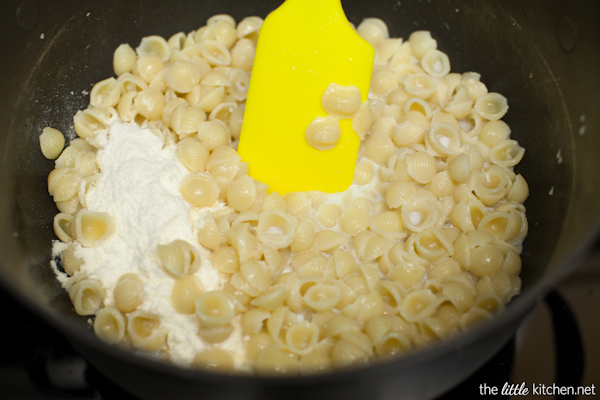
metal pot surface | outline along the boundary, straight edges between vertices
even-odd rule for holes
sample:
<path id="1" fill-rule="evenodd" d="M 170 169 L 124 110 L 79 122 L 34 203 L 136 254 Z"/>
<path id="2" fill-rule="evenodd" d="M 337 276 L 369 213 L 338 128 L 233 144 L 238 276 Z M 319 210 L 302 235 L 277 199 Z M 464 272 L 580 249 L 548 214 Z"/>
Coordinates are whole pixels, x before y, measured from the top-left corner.
<path id="1" fill-rule="evenodd" d="M 504 344 L 548 288 L 569 272 L 597 236 L 600 226 L 600 156 L 600 116 L 596 108 L 600 101 L 600 65 L 599 3 L 585 1 L 567 2 L 473 1 L 343 1 L 349 19 L 357 24 L 365 17 L 378 17 L 387 22 L 391 36 L 407 38 L 413 30 L 430 30 L 440 49 L 449 55 L 453 72 L 477 71 L 488 88 L 508 97 L 510 110 L 504 119 L 512 129 L 512 135 L 527 151 L 516 171 L 527 177 L 531 194 L 525 205 L 530 226 L 523 253 L 523 293 L 511 302 L 504 313 L 465 334 L 409 356 L 361 368 L 312 377 L 274 378 L 217 375 L 187 370 L 143 358 L 101 343 L 87 326 L 86 318 L 75 315 L 68 297 L 49 268 L 50 248 L 54 234 L 51 221 L 57 209 L 46 191 L 46 178 L 54 163 L 42 157 L 37 138 L 44 126 L 53 126 L 65 132 L 73 132 L 72 116 L 89 103 L 88 93 L 94 83 L 112 75 L 112 53 L 120 43 L 130 43 L 134 48 L 143 36 L 155 34 L 166 36 L 200 27 L 211 14 L 228 13 L 238 20 L 250 14 L 264 17 L 282 1 L 121 1 L 82 2 L 71 0 L 44 2 L 7 0 L 0 3 L 5 60 L 0 66 L 3 85 L 0 100 L 0 146 L 2 157 L 0 174 L 1 258 L 0 279 L 3 288 L 70 338 L 75 345 L 96 367 L 124 388 L 143 398 L 308 398 L 403 398 L 426 399 L 441 394 L 471 374 Z"/>

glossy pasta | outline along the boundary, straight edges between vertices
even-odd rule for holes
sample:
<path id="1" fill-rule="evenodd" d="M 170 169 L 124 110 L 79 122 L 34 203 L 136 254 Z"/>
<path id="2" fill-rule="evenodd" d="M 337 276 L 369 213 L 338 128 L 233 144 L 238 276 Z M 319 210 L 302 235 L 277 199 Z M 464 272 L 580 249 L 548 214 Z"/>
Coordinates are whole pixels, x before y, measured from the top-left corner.
<path id="1" fill-rule="evenodd" d="M 92 317 L 95 334 L 108 344 L 122 344 L 169 357 L 171 344 L 184 339 L 169 328 L 173 320 L 186 321 L 193 337 L 186 366 L 228 373 L 231 369 L 262 374 L 312 374 L 371 362 L 374 357 L 398 356 L 445 339 L 494 316 L 520 291 L 521 248 L 528 229 L 524 203 L 530 193 L 525 177 L 512 171 L 526 154 L 502 118 L 508 112 L 508 99 L 488 89 L 476 72 L 452 73 L 450 60 L 427 30 L 414 32 L 406 39 L 390 38 L 386 23 L 374 17 L 363 20 L 355 30 L 377 50 L 368 99 L 362 103 L 358 88 L 331 82 L 320 99 L 325 114 L 316 117 L 305 130 L 305 140 L 322 152 L 337 146 L 341 137 L 340 119 L 347 119 L 362 141 L 352 188 L 341 194 L 302 192 L 279 195 L 248 175 L 248 168 L 236 150 L 262 18 L 247 17 L 237 23 L 230 15 L 215 15 L 197 30 L 168 37 L 145 36 L 136 48 L 124 43 L 115 50 L 112 62 L 115 75 L 93 85 L 88 109 L 78 111 L 72 120 L 77 137 L 64 149 L 65 136 L 53 128 L 45 128 L 39 137 L 42 154 L 56 163 L 48 178 L 48 190 L 59 208 L 52 225 L 63 246 L 59 264 L 66 275 L 64 283 L 77 314 Z M 194 235 L 166 242 L 153 236 L 147 250 L 155 269 L 145 266 L 136 273 L 120 273 L 110 284 L 85 275 L 84 261 L 77 256 L 77 247 L 92 248 L 113 239 L 119 228 L 109 213 L 88 209 L 87 195 L 103 174 L 96 159 L 110 125 L 119 120 L 149 128 L 165 147 L 172 144 L 183 174 L 176 191 L 189 206 Z"/>

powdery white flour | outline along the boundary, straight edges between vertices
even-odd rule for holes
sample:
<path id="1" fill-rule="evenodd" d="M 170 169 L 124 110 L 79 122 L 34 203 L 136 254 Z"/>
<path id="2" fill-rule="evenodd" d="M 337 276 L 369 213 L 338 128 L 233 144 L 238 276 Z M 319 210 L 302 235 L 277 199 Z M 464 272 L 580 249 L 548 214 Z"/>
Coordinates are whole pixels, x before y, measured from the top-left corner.
<path id="1" fill-rule="evenodd" d="M 98 152 L 97 162 L 101 171 L 100 178 L 86 193 L 86 205 L 89 210 L 110 213 L 115 227 L 113 235 L 97 247 L 87 248 L 75 243 L 75 255 L 84 261 L 76 277 L 86 277 L 100 280 L 106 290 L 105 306 L 114 305 L 113 292 L 116 282 L 123 273 L 136 272 L 145 284 L 145 301 L 138 309 L 157 314 L 168 331 L 167 342 L 169 358 L 177 364 L 188 365 L 198 351 L 207 346 L 198 336 L 198 323 L 195 315 L 184 315 L 176 313 L 170 302 L 172 286 L 175 281 L 159 264 L 156 254 L 157 246 L 178 239 L 186 240 L 198 248 L 202 259 L 201 267 L 195 274 L 201 281 L 205 290 L 221 289 L 225 278 L 212 267 L 208 258 L 209 252 L 197 244 L 198 227 L 201 223 L 202 210 L 190 210 L 190 206 L 179 194 L 180 181 L 190 172 L 178 160 L 175 143 L 164 145 L 162 140 L 153 134 L 151 130 L 118 121 L 111 125 L 104 148 Z M 231 351 L 237 365 L 241 366 L 244 354 L 240 323 L 234 319 L 234 333 L 225 341 L 217 346 Z M 222 202 L 207 210 L 227 212 L 226 207 Z M 64 245 L 56 241 L 55 253 L 64 249 Z M 63 274 L 61 282 L 67 284 Z"/>

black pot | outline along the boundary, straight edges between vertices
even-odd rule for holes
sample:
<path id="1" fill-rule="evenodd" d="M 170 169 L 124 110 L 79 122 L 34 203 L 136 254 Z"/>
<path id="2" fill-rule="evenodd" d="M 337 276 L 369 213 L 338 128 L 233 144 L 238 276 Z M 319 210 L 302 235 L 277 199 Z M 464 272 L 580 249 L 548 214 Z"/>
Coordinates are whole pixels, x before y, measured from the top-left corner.
<path id="1" fill-rule="evenodd" d="M 526 203 L 530 231 L 523 248 L 523 291 L 499 317 L 459 336 L 411 356 L 358 369 L 302 378 L 271 378 L 215 375 L 183 369 L 152 361 L 103 344 L 94 336 L 83 317 L 76 316 L 68 298 L 49 267 L 51 241 L 54 237 L 51 221 L 56 209 L 46 190 L 46 177 L 54 165 L 40 154 L 38 136 L 47 124 L 73 134 L 72 115 L 87 106 L 91 84 L 112 75 L 112 53 L 119 44 L 128 42 L 135 46 L 143 36 L 154 34 L 166 36 L 200 27 L 212 14 L 229 13 L 238 20 L 249 15 L 265 16 L 282 1 L 129 1 L 125 2 L 57 0 L 50 2 L 4 0 L 0 5 L 2 22 L 0 29 L 4 42 L 4 62 L 0 64 L 2 91 L 0 99 L 0 142 L 2 168 L 0 174 L 0 247 L 2 251 L 0 281 L 5 289 L 71 339 L 79 351 L 102 372 L 134 394 L 147 399 L 176 398 L 332 398 L 431 398 L 444 392 L 475 371 L 509 339 L 539 298 L 575 265 L 598 234 L 600 223 L 600 157 L 596 156 L 600 147 L 599 97 L 600 93 L 599 3 L 587 1 L 444 1 L 343 1 L 349 19 L 357 24 L 364 17 L 379 17 L 387 22 L 392 36 L 407 37 L 414 30 L 428 29 L 438 41 L 438 47 L 450 56 L 453 72 L 478 71 L 489 89 L 507 96 L 510 109 L 504 120 L 512 127 L 513 135 L 528 151 L 516 171 L 522 173 L 530 184 L 530 196 Z"/>

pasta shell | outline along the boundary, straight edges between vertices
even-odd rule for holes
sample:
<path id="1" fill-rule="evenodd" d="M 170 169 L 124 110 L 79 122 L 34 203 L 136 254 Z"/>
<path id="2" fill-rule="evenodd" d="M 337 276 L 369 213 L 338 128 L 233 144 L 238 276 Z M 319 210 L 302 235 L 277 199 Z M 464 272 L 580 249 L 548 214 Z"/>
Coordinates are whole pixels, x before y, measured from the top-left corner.
<path id="1" fill-rule="evenodd" d="M 499 120 L 507 113 L 508 109 L 507 98 L 498 93 L 490 92 L 478 98 L 475 104 L 473 109 L 480 115 L 484 118 L 493 121 Z"/>
<path id="2" fill-rule="evenodd" d="M 84 279 L 75 283 L 69 288 L 68 293 L 77 314 L 86 316 L 95 314 L 95 312 L 101 308 L 105 298 L 106 294 L 105 290 L 101 282 L 95 279 Z"/>
<path id="3" fill-rule="evenodd" d="M 147 351 L 155 351 L 161 348 L 165 341 L 167 334 L 167 329 L 161 324 L 160 317 L 152 313 L 140 310 L 137 310 L 128 315 L 126 331 L 134 347 Z"/>
<path id="4" fill-rule="evenodd" d="M 489 152 L 489 158 L 492 163 L 504 167 L 512 167 L 518 164 L 522 159 L 526 150 L 519 145 L 516 140 L 505 140 L 492 147 Z"/>
<path id="5" fill-rule="evenodd" d="M 200 48 L 203 56 L 210 64 L 218 66 L 223 66 L 230 65 L 231 61 L 231 55 L 227 47 L 221 43 L 217 41 L 213 40 L 205 40 L 200 43 Z"/>
<path id="6" fill-rule="evenodd" d="M 117 76 L 132 72 L 137 60 L 137 56 L 135 52 L 129 44 L 122 44 L 118 46 L 113 55 L 113 70 Z"/>
<path id="7" fill-rule="evenodd" d="M 371 219 L 369 212 L 362 208 L 354 207 L 346 210 L 342 213 L 339 221 L 342 228 L 344 232 L 350 235 L 354 235 L 363 230 L 364 230 L 369 223 Z"/>
<path id="8" fill-rule="evenodd" d="M 326 204 L 318 207 L 315 213 L 315 217 L 324 227 L 328 228 L 332 228 L 336 226 L 338 219 L 342 212 L 342 210 L 340 206 L 336 204 Z"/>
<path id="9" fill-rule="evenodd" d="M 331 83 L 324 92 L 322 98 L 322 105 L 326 112 L 330 115 L 341 119 L 350 118 L 358 111 L 361 104 L 361 94 L 359 89 L 355 85 L 345 86 Z"/>
<path id="10" fill-rule="evenodd" d="M 59 157 L 64 148 L 65 143 L 65 139 L 63 134 L 59 130 L 49 127 L 45 127 L 39 137 L 40 147 L 43 155 L 48 159 L 55 159 Z"/>
<path id="11" fill-rule="evenodd" d="M 376 18 L 366 18 L 361 22 L 357 28 L 357 32 L 362 38 L 368 42 L 373 45 L 380 43 L 389 38 L 388 28 L 385 22 L 380 19 Z"/>
<path id="12" fill-rule="evenodd" d="M 131 312 L 138 308 L 144 301 L 144 284 L 136 273 L 127 273 L 120 276 L 114 288 L 113 294 L 116 307 L 123 312 Z"/>
<path id="13" fill-rule="evenodd" d="M 227 190 L 227 200 L 231 207 L 238 211 L 243 211 L 248 209 L 255 203 L 257 196 L 257 192 L 254 179 L 246 175 L 232 181 Z"/>
<path id="14" fill-rule="evenodd" d="M 450 71 L 450 62 L 448 56 L 444 53 L 436 49 L 428 49 L 423 55 L 421 61 L 421 65 L 425 72 L 434 77 L 441 78 L 447 75 Z"/>
<path id="15" fill-rule="evenodd" d="M 412 53 L 416 58 L 421 59 L 425 54 L 428 50 L 437 48 L 437 41 L 431 37 L 430 31 L 414 31 L 409 37 L 408 41 L 411 47 Z"/>
<path id="16" fill-rule="evenodd" d="M 373 112 L 370 104 L 369 100 L 365 100 L 367 101 L 362 102 L 358 110 L 352 118 L 352 128 L 359 136 L 363 141 L 370 127 L 374 120 Z"/>
<path id="17" fill-rule="evenodd" d="M 143 80 L 150 84 L 156 76 L 160 72 L 165 69 L 165 64 L 159 56 L 155 55 L 143 55 L 138 58 L 137 63 L 137 72 Z"/>
<path id="18" fill-rule="evenodd" d="M 116 309 L 112 307 L 103 307 L 95 314 L 93 329 L 98 338 L 99 338 L 106 343 L 113 345 L 122 341 L 125 335 L 125 328 L 126 324 L 125 319 L 121 313 Z"/>
<path id="19" fill-rule="evenodd" d="M 247 17 L 242 20 L 237 26 L 237 34 L 238 38 L 251 37 L 257 37 L 263 22 L 262 18 L 255 16 L 250 16 L 252 17 Z"/>
<path id="20" fill-rule="evenodd" d="M 189 202 L 193 206 L 199 208 L 212 206 L 219 199 L 220 189 L 216 181 L 210 173 L 204 172 L 196 172 L 188 175 L 182 180 L 180 187 L 180 191 L 184 199 Z"/>
<path id="21" fill-rule="evenodd" d="M 165 39 L 156 35 L 155 35 L 142 38 L 140 45 L 136 48 L 136 52 L 140 55 L 155 55 L 161 58 L 162 62 L 167 62 L 171 55 L 171 49 Z"/>
<path id="22" fill-rule="evenodd" d="M 64 213 L 58 213 L 54 218 L 53 225 L 56 236 L 63 242 L 67 243 L 72 241 L 75 235 L 74 228 L 74 218 L 72 215 Z"/>
<path id="23" fill-rule="evenodd" d="M 420 184 L 426 184 L 430 182 L 437 173 L 437 170 L 434 157 L 425 152 L 417 152 L 406 156 L 407 174 Z"/>
<path id="24" fill-rule="evenodd" d="M 90 93 L 90 103 L 93 107 L 104 108 L 113 107 L 117 105 L 121 96 L 122 87 L 120 82 L 113 78 L 109 78 L 95 84 Z"/>
<path id="25" fill-rule="evenodd" d="M 307 126 L 305 133 L 305 137 L 308 144 L 319 150 L 331 150 L 337 145 L 341 136 L 341 129 L 337 118 L 327 116 L 329 117 L 317 117 Z"/>
<path id="26" fill-rule="evenodd" d="M 268 210 L 260 214 L 256 231 L 257 236 L 261 243 L 272 247 L 276 249 L 284 248 L 290 245 L 294 239 L 295 232 L 297 227 L 297 221 L 283 210 L 273 209 L 272 210 Z"/>
<path id="27" fill-rule="evenodd" d="M 168 87 L 180 93 L 189 93 L 199 82 L 201 77 L 201 73 L 197 66 L 193 63 L 188 61 L 179 61 L 169 64 L 166 68 L 166 72 L 165 79 Z"/>
<path id="28" fill-rule="evenodd" d="M 316 250 L 321 251 L 329 251 L 334 250 L 339 247 L 343 245 L 346 241 L 345 236 L 334 231 L 330 230 L 324 230 L 317 233 L 315 246 Z"/>

